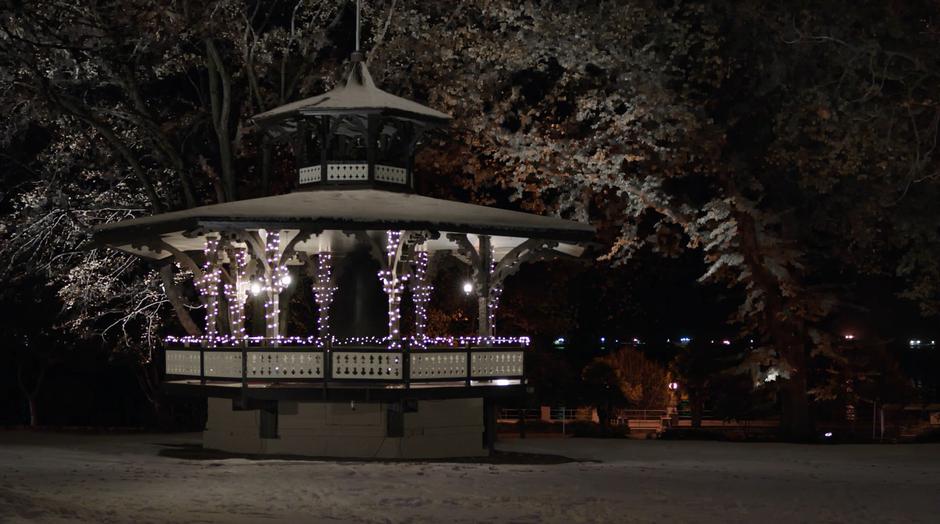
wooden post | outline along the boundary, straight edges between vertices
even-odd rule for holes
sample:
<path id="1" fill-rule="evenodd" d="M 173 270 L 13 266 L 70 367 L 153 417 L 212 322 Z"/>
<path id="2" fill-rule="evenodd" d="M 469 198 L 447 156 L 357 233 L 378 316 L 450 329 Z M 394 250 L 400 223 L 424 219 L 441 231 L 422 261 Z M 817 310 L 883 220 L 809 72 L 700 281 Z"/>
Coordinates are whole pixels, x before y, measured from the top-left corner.
<path id="1" fill-rule="evenodd" d="M 490 311 L 491 273 L 491 268 L 493 257 L 491 238 L 489 235 L 479 235 L 479 267 L 477 268 L 478 306 L 478 336 L 491 336 L 490 319 Z"/>
<path id="2" fill-rule="evenodd" d="M 308 146 L 309 136 L 306 118 L 300 118 L 297 123 L 297 135 L 295 138 L 297 151 L 295 153 L 296 167 L 298 170 L 309 165 L 308 152 Z"/>
<path id="3" fill-rule="evenodd" d="M 267 196 L 270 190 L 270 178 L 272 167 L 272 143 L 266 134 L 262 139 L 261 152 L 261 192 L 262 196 Z"/>
<path id="4" fill-rule="evenodd" d="M 329 151 L 332 138 L 330 134 L 330 130 L 331 120 L 329 116 L 324 116 L 320 118 L 319 133 L 320 157 L 320 184 L 327 184 L 327 175 L 329 159 Z"/>
<path id="5" fill-rule="evenodd" d="M 380 122 L 378 114 L 369 114 L 367 117 L 367 158 L 368 182 L 375 182 L 375 165 L 377 157 L 377 139 L 380 128 L 379 127 Z"/>
<path id="6" fill-rule="evenodd" d="M 497 426 L 496 408 L 495 403 L 492 399 L 484 398 L 484 439 L 486 448 L 491 454 L 495 451 L 495 447 Z"/>

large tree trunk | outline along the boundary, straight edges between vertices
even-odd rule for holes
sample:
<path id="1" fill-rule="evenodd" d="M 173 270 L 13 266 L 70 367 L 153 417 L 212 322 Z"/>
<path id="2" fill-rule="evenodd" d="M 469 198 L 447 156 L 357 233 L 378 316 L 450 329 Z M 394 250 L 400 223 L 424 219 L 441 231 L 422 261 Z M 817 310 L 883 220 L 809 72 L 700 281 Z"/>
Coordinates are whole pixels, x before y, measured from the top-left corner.
<path id="1" fill-rule="evenodd" d="M 173 307 L 182 326 L 189 336 L 199 336 L 203 333 L 192 318 L 189 311 L 186 307 L 180 288 L 175 282 L 174 278 L 172 265 L 166 264 L 161 267 L 159 272 L 163 285 L 165 293 L 168 299 Z"/>
<path id="2" fill-rule="evenodd" d="M 160 374 L 158 368 L 152 363 L 139 365 L 136 371 L 136 377 L 141 390 L 152 407 L 157 426 L 161 428 L 169 427 L 170 418 L 164 411 L 163 394 L 161 388 Z"/>
<path id="3" fill-rule="evenodd" d="M 44 378 L 46 370 L 46 365 L 40 361 L 39 366 L 38 374 L 32 387 L 27 387 L 24 375 L 24 367 L 21 363 L 17 365 L 17 381 L 20 388 L 24 395 L 27 399 L 29 412 L 29 424 L 32 429 L 38 427 L 38 401 L 37 403 L 38 394 Z"/>
<path id="4" fill-rule="evenodd" d="M 29 424 L 30 428 L 37 428 L 39 424 L 39 419 L 38 406 L 36 396 L 27 396 L 29 411 Z"/>
<path id="5" fill-rule="evenodd" d="M 807 379 L 805 371 L 801 369 L 793 373 L 790 378 L 783 383 L 780 391 L 782 408 L 781 429 L 782 435 L 786 440 L 801 442 L 811 440 L 813 432 L 813 427 L 810 412 L 809 396 L 807 390 Z"/>
<path id="6" fill-rule="evenodd" d="M 790 368 L 790 377 L 782 387 L 782 435 L 785 439 L 795 441 L 807 441 L 813 433 L 809 414 L 808 379 L 808 365 L 805 342 L 808 338 L 804 327 L 787 319 L 792 313 L 787 311 L 785 296 L 782 289 L 783 282 L 769 269 L 763 253 L 758 227 L 753 216 L 744 210 L 735 207 L 731 212 L 737 223 L 737 236 L 745 265 L 751 272 L 754 285 L 764 293 L 763 323 L 780 357 Z M 728 193 L 739 197 L 732 180 L 727 178 Z"/>
<path id="7" fill-rule="evenodd" d="M 808 384 L 809 376 L 807 350 L 801 339 L 790 331 L 783 321 L 777 321 L 772 332 L 778 344 L 779 352 L 784 361 L 790 365 L 789 378 L 782 382 L 779 392 L 782 408 L 780 429 L 784 439 L 797 442 L 803 442 L 811 439 L 813 432 L 812 420 L 810 416 L 810 400 L 808 392 Z M 774 320 L 780 317 L 774 316 Z"/>
<path id="8" fill-rule="evenodd" d="M 702 393 L 690 393 L 691 428 L 701 428 L 704 408 L 704 399 Z"/>

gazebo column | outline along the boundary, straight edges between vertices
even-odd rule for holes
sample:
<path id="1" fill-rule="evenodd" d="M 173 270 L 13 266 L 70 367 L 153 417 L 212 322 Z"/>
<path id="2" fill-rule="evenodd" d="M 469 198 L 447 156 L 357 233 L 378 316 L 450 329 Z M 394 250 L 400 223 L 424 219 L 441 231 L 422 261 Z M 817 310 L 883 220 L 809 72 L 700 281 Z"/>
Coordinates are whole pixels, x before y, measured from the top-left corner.
<path id="1" fill-rule="evenodd" d="M 218 337 L 219 297 L 219 289 L 221 281 L 220 241 L 218 237 L 212 236 L 207 236 L 204 243 L 204 254 L 206 259 L 201 275 L 197 276 L 196 286 L 206 307 L 204 335 L 210 339 Z"/>
<path id="2" fill-rule="evenodd" d="M 314 297 L 318 310 L 317 331 L 320 338 L 330 338 L 330 308 L 332 304 L 334 295 L 337 289 L 334 285 L 332 277 L 332 252 L 324 251 L 317 254 L 317 263 L 313 289 Z"/>
<path id="3" fill-rule="evenodd" d="M 407 276 L 400 273 L 400 262 L 404 238 L 403 231 L 395 230 L 386 231 L 386 239 L 384 267 L 379 272 L 379 277 L 384 291 L 388 297 L 388 349 L 401 349 L 400 322 L 400 302 Z"/>
<path id="4" fill-rule="evenodd" d="M 241 339 L 246 337 L 245 316 L 244 306 L 247 299 L 250 285 L 248 277 L 248 254 L 246 249 L 238 248 L 228 245 L 225 250 L 229 263 L 228 279 L 223 285 L 223 291 L 228 304 L 229 312 L 230 333 L 234 338 Z"/>
<path id="5" fill-rule="evenodd" d="M 428 273 L 430 258 L 428 251 L 419 251 L 415 255 L 412 291 L 415 313 L 415 338 L 416 344 L 420 347 L 425 347 L 425 343 L 427 326 L 427 309 L 433 289 Z"/>
<path id="6" fill-rule="evenodd" d="M 285 254 L 288 250 L 282 248 L 282 231 L 273 231 L 259 230 L 259 236 L 263 244 L 263 260 L 262 291 L 264 298 L 265 337 L 275 341 L 281 336 L 280 325 L 280 294 L 290 283 L 290 275 L 284 262 Z"/>
<path id="7" fill-rule="evenodd" d="M 495 257 L 492 247 L 491 237 L 487 235 L 479 235 L 479 246 L 474 246 L 465 234 L 449 234 L 448 238 L 457 244 L 457 257 L 472 267 L 475 288 L 478 304 L 478 336 L 494 336 L 495 314 L 498 309 L 505 279 L 519 270 L 522 264 L 546 259 L 550 257 L 553 249 L 557 246 L 558 242 L 539 239 L 529 239 L 516 246 L 499 258 Z"/>
<path id="8" fill-rule="evenodd" d="M 492 283 L 492 273 L 494 264 L 491 237 L 487 235 L 479 235 L 479 242 L 477 266 L 475 270 L 477 298 L 478 302 L 478 336 L 492 336 L 493 315 L 491 309 L 490 295 Z"/>
<path id="9" fill-rule="evenodd" d="M 493 313 L 491 307 L 494 302 L 491 298 L 491 291 L 494 281 L 492 277 L 495 262 L 491 239 L 489 235 L 478 235 L 479 245 L 475 247 L 466 234 L 449 234 L 448 238 L 457 244 L 457 257 L 469 265 L 472 271 L 472 278 L 478 306 L 478 336 L 488 336 L 492 335 Z"/>
<path id="10" fill-rule="evenodd" d="M 496 282 L 493 274 L 495 270 L 491 270 L 490 287 L 487 297 L 487 332 L 485 336 L 493 336 L 495 333 L 495 316 L 499 306 L 499 302 L 503 288 L 501 282 Z"/>
<path id="11" fill-rule="evenodd" d="M 557 253 L 552 253 L 558 242 L 539 239 L 528 239 L 512 249 L 503 256 L 491 263 L 488 294 L 488 311 L 489 317 L 488 324 L 490 337 L 494 334 L 495 322 L 495 316 L 503 290 L 503 284 L 508 277 L 516 273 L 524 263 L 529 263 L 558 257 Z"/>

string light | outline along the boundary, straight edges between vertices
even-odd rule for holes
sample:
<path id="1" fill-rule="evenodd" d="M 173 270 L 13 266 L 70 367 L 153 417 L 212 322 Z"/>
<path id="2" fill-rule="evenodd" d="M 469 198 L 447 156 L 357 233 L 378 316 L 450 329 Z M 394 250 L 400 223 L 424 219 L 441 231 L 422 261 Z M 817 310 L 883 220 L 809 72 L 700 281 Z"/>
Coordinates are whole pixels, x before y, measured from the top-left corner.
<path id="1" fill-rule="evenodd" d="M 217 326 L 218 312 L 218 298 L 221 279 L 221 265 L 219 259 L 219 239 L 212 236 L 207 236 L 204 242 L 204 255 L 206 260 L 204 264 L 202 277 L 194 283 L 206 306 L 205 325 L 205 334 L 211 340 L 219 335 Z"/>
<path id="2" fill-rule="evenodd" d="M 265 237 L 265 252 L 266 270 L 262 283 L 262 291 L 265 295 L 265 301 L 264 305 L 266 332 L 268 338 L 275 341 L 280 340 L 280 303 L 279 294 L 290 284 L 291 278 L 286 266 L 282 264 L 281 235 L 279 231 L 272 231 L 260 230 L 261 234 Z"/>
<path id="3" fill-rule="evenodd" d="M 284 263 L 280 231 L 259 230 L 264 246 L 264 272 L 259 278 L 251 279 L 248 274 L 249 254 L 247 249 L 234 247 L 212 236 L 206 236 L 204 250 L 206 260 L 203 273 L 195 283 L 206 305 L 206 333 L 199 337 L 166 337 L 165 343 L 215 347 L 238 346 L 242 344 L 271 346 L 292 345 L 324 348 L 329 343 L 339 346 L 368 346 L 383 345 L 392 350 L 401 350 L 405 347 L 420 350 L 430 348 L 453 348 L 467 346 L 529 346 L 529 337 L 493 337 L 494 322 L 502 290 L 500 284 L 490 287 L 486 301 L 489 333 L 483 336 L 459 336 L 427 337 L 428 307 L 434 287 L 428 280 L 429 252 L 423 251 L 415 252 L 411 273 L 399 274 L 403 231 L 386 231 L 386 265 L 378 274 L 384 291 L 388 296 L 388 337 L 351 337 L 338 339 L 331 336 L 329 311 L 337 289 L 332 283 L 332 252 L 318 253 L 317 269 L 312 288 L 319 312 L 316 336 L 300 337 L 285 337 L 280 335 L 280 313 L 279 294 L 292 283 L 292 276 Z M 264 295 L 265 336 L 249 337 L 246 332 L 244 303 L 249 295 Z M 406 285 L 411 278 L 415 309 L 415 335 L 402 338 L 400 330 L 400 303 Z M 231 328 L 229 334 L 221 334 L 217 328 L 220 290 L 227 302 Z M 230 281 L 222 283 L 222 260 L 220 256 L 224 249 L 230 269 Z M 490 275 L 494 275 L 496 264 L 490 260 Z"/>
<path id="4" fill-rule="evenodd" d="M 378 276 L 382 284 L 383 290 L 388 296 L 388 349 L 401 349 L 400 336 L 400 305 L 401 297 L 407 278 L 407 274 L 399 276 L 397 271 L 398 253 L 401 246 L 402 231 L 389 229 L 386 233 L 386 255 L 387 259 L 386 268 L 379 271 Z"/>
<path id="5" fill-rule="evenodd" d="M 247 269 L 248 261 L 246 249 L 234 248 L 229 250 L 230 273 L 234 282 L 227 282 L 222 286 L 228 304 L 232 335 L 237 339 L 244 339 L 247 335 L 246 331 L 244 306 L 248 292 L 248 286 L 253 288 L 254 284 L 248 284 Z"/>
<path id="6" fill-rule="evenodd" d="M 503 289 L 501 284 L 497 283 L 493 283 L 489 291 L 487 307 L 488 323 L 488 334 L 492 336 L 495 330 L 495 319 L 496 311 L 499 307 L 499 303 Z M 490 272 L 490 282 L 495 282 L 494 274 L 496 265 L 495 261 L 491 261 L 489 270 Z"/>
<path id="7" fill-rule="evenodd" d="M 221 335 L 216 337 L 196 336 L 168 336 L 164 338 L 164 343 L 169 346 L 182 345 L 211 345 L 217 347 L 238 346 L 245 342 L 250 346 L 284 345 L 289 346 L 310 346 L 324 349 L 328 340 L 333 346 L 385 346 L 390 342 L 390 337 L 354 337 L 338 338 L 334 337 L 298 336 L 278 337 L 274 338 L 257 336 L 243 337 Z M 485 347 L 502 346 L 528 347 L 531 342 L 530 337 L 524 336 L 513 337 L 503 336 L 454 336 L 424 337 L 419 341 L 416 336 L 402 338 L 398 341 L 414 348 L 453 348 L 469 346 Z"/>
<path id="8" fill-rule="evenodd" d="M 330 321 L 329 312 L 332 301 L 337 288 L 332 286 L 332 279 L 331 275 L 332 267 L 332 254 L 329 252 L 320 252 L 318 255 L 317 266 L 317 270 L 313 287 L 314 298 L 318 308 L 317 332 L 320 337 L 330 337 Z"/>
<path id="9" fill-rule="evenodd" d="M 413 300 L 415 308 L 415 342 L 417 347 L 424 348 L 425 344 L 427 325 L 427 307 L 430 301 L 433 289 L 433 285 L 428 281 L 427 274 L 429 262 L 429 254 L 425 251 L 421 251 L 416 254 L 414 275 L 415 277 L 412 289 Z"/>

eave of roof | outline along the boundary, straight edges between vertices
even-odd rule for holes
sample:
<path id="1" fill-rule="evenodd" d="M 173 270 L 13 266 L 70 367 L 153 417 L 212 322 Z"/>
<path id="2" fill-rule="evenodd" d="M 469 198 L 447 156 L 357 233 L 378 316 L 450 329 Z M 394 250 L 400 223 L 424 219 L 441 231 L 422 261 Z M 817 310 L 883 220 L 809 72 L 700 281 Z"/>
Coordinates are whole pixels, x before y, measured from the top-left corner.
<path id="1" fill-rule="evenodd" d="M 140 241 L 163 234 L 202 228 L 216 231 L 243 229 L 367 230 L 401 229 L 471 233 L 536 238 L 573 242 L 589 241 L 594 235 L 594 227 L 584 223 L 522 212 L 445 200 L 399 192 L 369 189 L 307 191 L 205 206 L 101 225 L 95 228 L 94 238 L 97 245 L 112 245 Z"/>

